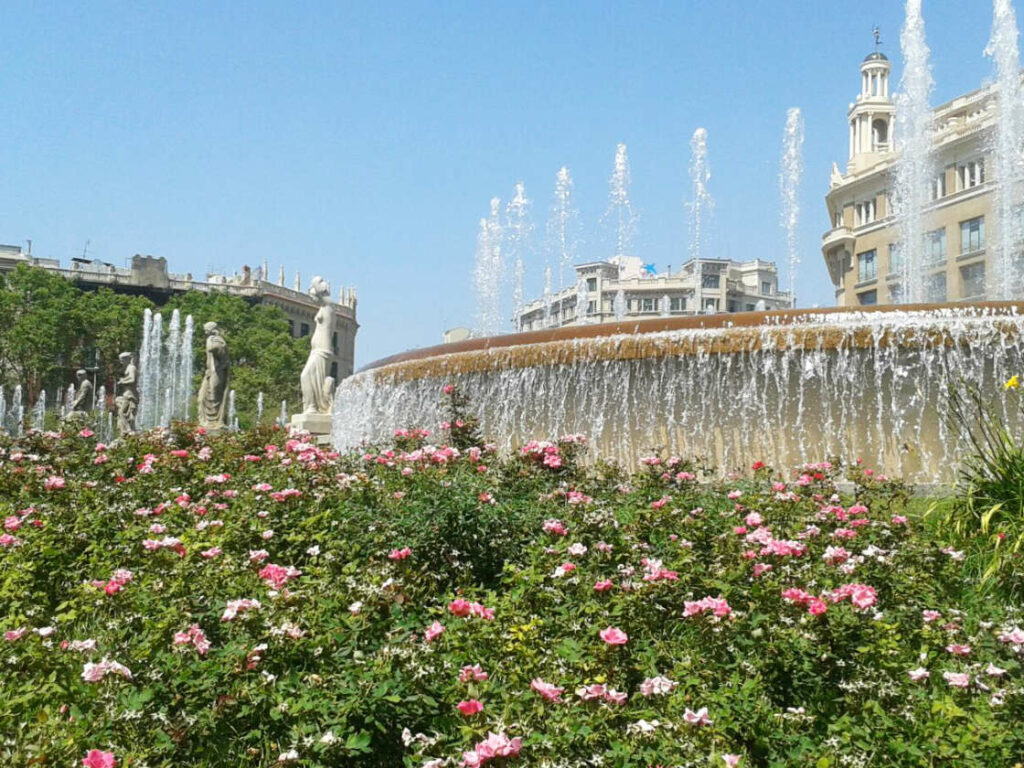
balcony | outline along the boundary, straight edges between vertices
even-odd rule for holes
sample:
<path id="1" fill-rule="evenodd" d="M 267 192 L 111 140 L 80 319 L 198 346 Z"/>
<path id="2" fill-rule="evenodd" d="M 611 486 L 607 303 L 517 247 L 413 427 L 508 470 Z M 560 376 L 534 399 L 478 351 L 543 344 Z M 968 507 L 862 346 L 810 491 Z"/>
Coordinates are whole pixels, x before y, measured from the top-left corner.
<path id="1" fill-rule="evenodd" d="M 852 248 L 855 238 L 850 229 L 844 226 L 840 226 L 824 234 L 822 246 L 823 250 L 828 251 L 838 247 L 843 247 Z"/>

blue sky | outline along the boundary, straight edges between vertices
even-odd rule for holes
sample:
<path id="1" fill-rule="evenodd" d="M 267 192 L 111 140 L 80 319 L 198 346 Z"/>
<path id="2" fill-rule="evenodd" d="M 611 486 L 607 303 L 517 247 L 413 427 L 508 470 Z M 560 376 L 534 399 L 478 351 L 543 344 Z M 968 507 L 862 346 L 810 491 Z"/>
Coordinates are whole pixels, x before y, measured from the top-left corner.
<path id="1" fill-rule="evenodd" d="M 877 23 L 898 79 L 902 2 L 833 3 L 822 0 L 626 2 L 123 2 L 11 2 L 0 4 L 0 95 L 0 242 L 19 244 L 31 237 L 35 255 L 67 259 L 81 254 L 87 239 L 91 256 L 121 265 L 136 252 L 165 256 L 175 272 L 229 271 L 269 259 L 274 278 L 283 262 L 290 285 L 295 268 L 359 290 L 357 366 L 404 349 L 438 343 L 445 328 L 473 323 L 474 307 L 471 278 L 477 224 L 494 195 L 507 201 L 517 180 L 525 182 L 538 235 L 544 228 L 557 169 L 564 164 L 573 172 L 589 260 L 610 255 L 596 224 L 604 210 L 616 142 L 628 144 L 638 222 L 637 254 L 662 269 L 686 259 L 689 139 L 696 127 L 707 127 L 715 211 L 712 256 L 783 260 L 778 171 L 786 108 L 798 105 L 805 116 L 804 176 L 801 194 L 799 305 L 832 305 L 833 295 L 818 245 L 828 222 L 823 200 L 831 162 L 846 160 L 845 110 L 859 88 L 858 63 L 872 49 L 871 28 Z M 992 77 L 992 64 L 982 55 L 991 27 L 991 5 L 984 0 L 923 3 L 935 81 L 935 104 L 977 87 Z M 543 261 L 537 254 L 528 273 L 527 292 L 540 290 Z"/>

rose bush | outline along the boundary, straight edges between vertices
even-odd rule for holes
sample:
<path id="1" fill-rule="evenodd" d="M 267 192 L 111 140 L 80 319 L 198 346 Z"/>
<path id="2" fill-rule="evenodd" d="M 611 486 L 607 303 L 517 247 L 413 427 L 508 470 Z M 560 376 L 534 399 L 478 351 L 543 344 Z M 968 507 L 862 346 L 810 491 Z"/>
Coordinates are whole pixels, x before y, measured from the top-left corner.
<path id="1" fill-rule="evenodd" d="M 759 464 L 746 477 L 700 483 L 701 468 L 677 458 L 651 456 L 632 474 L 603 464 L 589 469 L 576 460 L 585 445 L 579 436 L 529 446 L 507 458 L 467 438 L 462 447 L 430 444 L 423 430 L 407 430 L 390 445 L 341 456 L 279 431 L 261 430 L 212 438 L 179 426 L 165 443 L 145 436 L 104 447 L 91 435 L 30 434 L 0 454 L 0 764 L 11 765 L 224 766 L 400 766 L 969 765 L 1010 765 L 1024 753 L 1024 612 L 1019 604 L 977 594 L 954 541 L 938 538 L 908 510 L 905 488 L 858 465 L 844 471 L 858 482 L 853 497 L 836 492 L 837 466 L 815 463 L 784 473 Z"/>

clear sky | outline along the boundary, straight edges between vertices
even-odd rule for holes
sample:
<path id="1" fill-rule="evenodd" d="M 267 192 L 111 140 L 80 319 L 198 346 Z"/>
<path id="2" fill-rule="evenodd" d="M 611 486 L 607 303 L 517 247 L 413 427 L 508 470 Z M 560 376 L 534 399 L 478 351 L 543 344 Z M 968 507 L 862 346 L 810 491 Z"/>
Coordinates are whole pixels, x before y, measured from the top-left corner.
<path id="1" fill-rule="evenodd" d="M 828 222 L 823 200 L 831 162 L 847 160 L 846 108 L 859 89 L 859 63 L 873 48 L 871 29 L 877 23 L 898 80 L 902 1 L 841 3 L 830 0 L 622 2 L 221 2 L 34 2 L 11 0 L 0 4 L 0 243 L 20 244 L 31 237 L 34 255 L 66 260 L 83 252 L 121 266 L 134 252 L 164 256 L 176 272 L 231 271 L 269 259 L 273 278 L 283 262 L 290 284 L 298 268 L 305 287 L 313 273 L 359 290 L 357 365 L 412 347 L 439 343 L 444 329 L 473 323 L 474 305 L 471 277 L 476 229 L 492 195 L 507 200 L 516 181 L 524 181 L 538 235 L 543 231 L 558 167 L 566 164 L 574 175 L 588 260 L 610 256 L 596 223 L 605 208 L 616 142 L 628 144 L 638 222 L 637 255 L 661 269 L 686 260 L 689 138 L 697 126 L 707 128 L 714 203 L 711 256 L 784 259 L 777 175 L 786 108 L 800 106 L 805 117 L 804 178 L 801 190 L 799 305 L 832 305 L 833 293 L 819 249 Z M 987 0 L 924 0 L 938 104 L 992 79 L 992 64 L 983 54 L 992 21 Z M 539 253 L 529 267 L 527 293 L 540 291 L 543 261 Z"/>

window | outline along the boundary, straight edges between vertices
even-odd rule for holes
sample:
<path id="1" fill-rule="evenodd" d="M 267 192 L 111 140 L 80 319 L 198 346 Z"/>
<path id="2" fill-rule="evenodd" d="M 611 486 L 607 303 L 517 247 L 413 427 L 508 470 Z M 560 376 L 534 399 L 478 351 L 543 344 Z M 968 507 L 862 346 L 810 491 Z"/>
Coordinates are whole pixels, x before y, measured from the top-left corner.
<path id="1" fill-rule="evenodd" d="M 889 263 L 889 274 L 897 274 L 902 272 L 904 266 L 902 244 L 900 243 L 892 243 L 888 245 Z"/>
<path id="2" fill-rule="evenodd" d="M 309 335 L 310 330 L 310 326 L 306 323 L 301 323 L 300 337 L 305 337 Z"/>
<path id="3" fill-rule="evenodd" d="M 719 308 L 719 300 L 715 298 L 705 298 L 704 301 L 704 310 L 707 312 L 717 312 Z"/>
<path id="4" fill-rule="evenodd" d="M 331 363 L 330 375 L 337 383 L 338 377 L 338 372 L 337 361 Z"/>
<path id="5" fill-rule="evenodd" d="M 638 300 L 639 306 L 639 311 L 647 313 L 658 311 L 659 300 L 652 298 L 642 298 Z"/>
<path id="6" fill-rule="evenodd" d="M 727 301 L 727 311 L 731 313 L 738 311 L 738 307 L 737 302 L 732 300 Z"/>
<path id="7" fill-rule="evenodd" d="M 944 272 L 935 274 L 926 275 L 924 279 L 924 299 L 928 302 L 945 302 L 947 298 L 946 274 Z"/>
<path id="8" fill-rule="evenodd" d="M 588 292 L 592 292 L 597 290 L 597 277 L 591 277 L 586 280 L 586 288 Z"/>
<path id="9" fill-rule="evenodd" d="M 877 304 L 877 290 L 871 290 L 857 294 L 858 298 L 860 304 L 865 306 Z"/>
<path id="10" fill-rule="evenodd" d="M 958 166 L 957 171 L 957 181 L 959 190 L 964 190 L 972 188 L 984 183 L 984 163 L 983 159 L 977 159 Z"/>
<path id="11" fill-rule="evenodd" d="M 876 254 L 875 249 L 858 254 L 858 282 L 863 282 L 875 279 L 877 275 Z"/>
<path id="12" fill-rule="evenodd" d="M 837 210 L 833 218 L 835 228 L 839 228 L 843 226 L 843 215 L 841 210 Z"/>
<path id="13" fill-rule="evenodd" d="M 875 221 L 876 217 L 876 203 L 874 198 L 865 202 L 856 204 L 855 209 L 855 216 L 857 226 L 869 224 Z"/>
<path id="14" fill-rule="evenodd" d="M 962 284 L 962 298 L 976 298 L 983 297 L 985 293 L 985 263 L 979 263 L 966 266 L 960 268 Z"/>
<path id="15" fill-rule="evenodd" d="M 936 200 L 945 197 L 946 193 L 946 175 L 944 170 L 934 178 L 931 185 L 930 196 L 932 200 Z"/>
<path id="16" fill-rule="evenodd" d="M 686 299 L 683 297 L 670 297 L 670 312 L 678 312 L 685 311 L 686 307 Z"/>
<path id="17" fill-rule="evenodd" d="M 702 274 L 702 288 L 717 289 L 720 287 L 720 275 L 716 274 Z"/>
<path id="18" fill-rule="evenodd" d="M 596 313 L 596 301 L 588 301 L 587 308 L 587 315 L 591 315 Z"/>
<path id="19" fill-rule="evenodd" d="M 289 331 L 290 335 L 294 337 L 295 335 L 295 324 L 293 320 L 288 320 L 289 326 Z"/>
<path id="20" fill-rule="evenodd" d="M 961 239 L 961 254 L 973 253 L 984 249 L 984 217 L 978 217 L 960 223 Z"/>
<path id="21" fill-rule="evenodd" d="M 761 294 L 767 296 L 772 295 L 772 283 L 769 281 L 761 281 Z"/>
<path id="22" fill-rule="evenodd" d="M 889 286 L 890 299 L 890 303 L 895 304 L 904 303 L 904 295 L 903 286 L 898 284 Z"/>
<path id="23" fill-rule="evenodd" d="M 747 303 L 745 306 L 745 311 L 755 311 L 756 307 L 756 305 L 751 303 Z"/>
<path id="24" fill-rule="evenodd" d="M 925 264 L 938 264 L 946 261 L 946 230 L 943 228 L 925 234 Z"/>
<path id="25" fill-rule="evenodd" d="M 332 351 L 336 354 L 338 350 L 338 335 L 335 331 L 332 336 Z"/>

